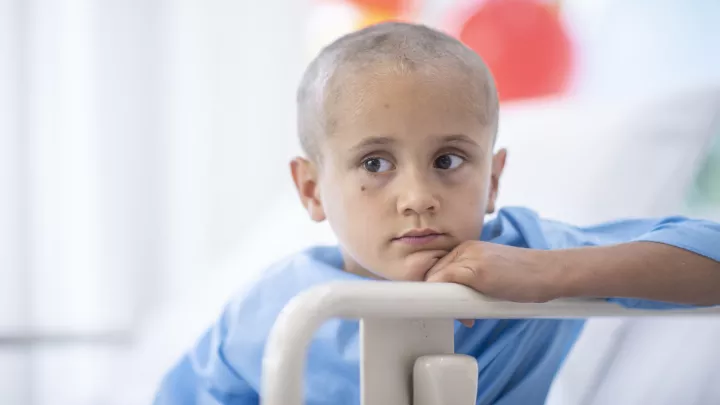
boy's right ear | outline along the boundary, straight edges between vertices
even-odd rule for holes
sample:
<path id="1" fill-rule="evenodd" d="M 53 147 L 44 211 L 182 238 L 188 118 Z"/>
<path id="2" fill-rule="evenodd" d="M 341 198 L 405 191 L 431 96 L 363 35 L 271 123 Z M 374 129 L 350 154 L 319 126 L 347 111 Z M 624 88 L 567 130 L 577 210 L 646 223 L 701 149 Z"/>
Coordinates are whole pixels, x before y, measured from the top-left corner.
<path id="1" fill-rule="evenodd" d="M 296 157 L 291 161 L 290 166 L 293 179 L 297 191 L 303 205 L 307 211 L 310 217 L 313 221 L 320 222 L 326 219 L 320 195 L 320 189 L 319 189 L 317 168 L 315 164 L 307 159 L 300 157 Z"/>

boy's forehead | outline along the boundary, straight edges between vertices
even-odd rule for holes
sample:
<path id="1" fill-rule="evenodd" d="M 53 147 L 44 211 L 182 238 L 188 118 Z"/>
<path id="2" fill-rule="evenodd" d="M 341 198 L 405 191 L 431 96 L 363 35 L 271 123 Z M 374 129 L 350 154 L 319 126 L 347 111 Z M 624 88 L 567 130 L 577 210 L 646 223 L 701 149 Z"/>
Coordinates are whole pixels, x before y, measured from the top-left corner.
<path id="1" fill-rule="evenodd" d="M 386 134 L 424 129 L 423 132 L 442 133 L 475 133 L 482 132 L 492 124 L 485 113 L 488 109 L 486 97 L 481 85 L 469 85 L 467 76 L 451 71 L 440 74 L 421 72 L 404 73 L 390 70 L 376 69 L 345 76 L 343 81 L 329 90 L 332 94 L 325 98 L 326 134 L 331 137 L 342 134 L 351 135 L 355 138 L 369 133 Z"/>
<path id="2" fill-rule="evenodd" d="M 440 32 L 420 25 L 401 23 L 385 23 L 375 25 L 342 37 L 326 47 L 310 65 L 303 76 L 298 92 L 298 132 L 303 149 L 310 156 L 320 158 L 318 153 L 322 138 L 335 135 L 339 126 L 353 127 L 387 119 L 374 119 L 367 114 L 380 111 L 380 117 L 384 114 L 380 108 L 392 108 L 432 104 L 433 99 L 448 99 L 448 93 L 460 101 L 451 99 L 444 103 L 435 103 L 431 112 L 425 111 L 417 116 L 436 118 L 438 109 L 447 117 L 449 113 L 470 111 L 472 116 L 486 126 L 497 127 L 498 100 L 493 79 L 486 65 L 479 56 L 456 39 Z M 378 89 L 397 90 L 396 83 L 385 80 L 388 76 L 423 74 L 426 80 L 421 87 L 417 83 L 392 97 L 385 95 L 391 102 L 371 97 L 379 94 Z M 430 92 L 426 91 L 428 83 L 443 82 L 443 86 L 437 86 Z M 402 113 L 392 110 L 395 115 Z M 403 114 L 409 118 L 413 114 Z"/>

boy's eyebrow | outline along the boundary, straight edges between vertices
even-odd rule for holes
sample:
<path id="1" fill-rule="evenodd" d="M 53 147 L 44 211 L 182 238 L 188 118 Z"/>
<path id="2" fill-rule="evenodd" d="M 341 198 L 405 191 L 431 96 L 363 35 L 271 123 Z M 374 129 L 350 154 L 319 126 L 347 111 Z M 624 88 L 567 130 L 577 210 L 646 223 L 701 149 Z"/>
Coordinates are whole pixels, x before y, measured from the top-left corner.
<path id="1" fill-rule="evenodd" d="M 446 142 L 459 142 L 471 144 L 473 146 L 480 146 L 478 142 L 471 137 L 464 134 L 450 134 L 452 135 L 447 135 L 443 136 L 443 141 Z"/>
<path id="2" fill-rule="evenodd" d="M 361 149 L 371 146 L 376 146 L 387 145 L 392 144 L 396 142 L 393 138 L 385 136 L 374 136 L 365 138 L 360 142 L 355 145 L 351 148 L 351 151 L 355 151 Z"/>
<path id="3" fill-rule="evenodd" d="M 391 137 L 385 136 L 371 136 L 364 139 L 349 149 L 351 152 L 373 146 L 381 146 L 390 145 L 396 143 L 397 141 Z M 442 135 L 441 137 L 442 142 L 457 142 L 466 143 L 477 147 L 481 145 L 470 136 L 463 134 L 451 134 L 447 135 Z"/>

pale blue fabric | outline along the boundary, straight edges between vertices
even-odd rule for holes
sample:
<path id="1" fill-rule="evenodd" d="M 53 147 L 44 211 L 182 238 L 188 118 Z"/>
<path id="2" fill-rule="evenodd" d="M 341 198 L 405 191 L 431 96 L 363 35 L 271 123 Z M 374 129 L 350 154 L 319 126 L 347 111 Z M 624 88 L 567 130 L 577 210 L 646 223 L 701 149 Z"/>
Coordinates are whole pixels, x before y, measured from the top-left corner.
<path id="1" fill-rule="evenodd" d="M 234 297 L 218 320 L 168 374 L 162 383 L 155 401 L 156 405 L 212 404 L 237 405 L 258 404 L 262 357 L 266 340 L 278 313 L 293 296 L 312 286 L 334 280 L 354 280 L 360 277 L 341 271 L 342 259 L 337 247 L 318 247 L 303 252 L 280 262 L 268 269 L 252 287 Z M 478 404 L 525 405 L 543 404 L 553 378 L 583 326 L 583 320 L 480 320 L 470 329 L 456 325 L 456 351 L 476 357 L 479 364 Z M 629 220 L 582 228 L 540 219 L 534 212 L 521 208 L 502 209 L 496 218 L 486 224 L 481 239 L 510 246 L 538 249 L 555 249 L 613 244 L 632 241 L 649 241 L 673 245 L 720 261 L 720 224 L 677 217 L 654 220 Z M 306 403 L 312 405 L 359 404 L 358 321 L 332 320 L 320 328 L 309 350 L 306 377 Z M 667 309 L 677 305 L 631 299 L 608 298 L 624 306 L 636 308 Z"/>

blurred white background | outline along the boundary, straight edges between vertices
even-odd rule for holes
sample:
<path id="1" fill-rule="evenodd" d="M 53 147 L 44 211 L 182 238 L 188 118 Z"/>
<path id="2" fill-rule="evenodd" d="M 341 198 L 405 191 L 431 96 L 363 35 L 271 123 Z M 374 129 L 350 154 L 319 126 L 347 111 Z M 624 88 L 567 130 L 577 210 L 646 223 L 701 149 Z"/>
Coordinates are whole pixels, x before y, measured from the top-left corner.
<path id="1" fill-rule="evenodd" d="M 304 67 L 317 47 L 352 28 L 353 13 L 346 6 L 305 0 L 224 1 L 220 0 L 0 0 L 0 404 L 85 405 L 149 403 L 159 378 L 215 317 L 228 296 L 267 264 L 308 245 L 333 242 L 327 226 L 311 224 L 294 197 L 287 162 L 299 149 L 295 134 L 294 89 Z M 578 64 L 568 93 L 555 98 L 503 104 L 500 143 L 511 148 L 508 171 L 501 195 L 502 204 L 531 206 L 547 216 L 582 224 L 619 217 L 684 213 L 720 219 L 720 51 L 720 2 L 672 0 L 566 0 L 560 11 L 576 46 Z M 609 355 L 583 355 L 581 347 L 601 347 L 587 336 L 567 367 L 575 367 L 557 388 L 556 403 L 618 403 L 619 383 L 607 378 L 608 358 L 616 359 L 618 348 L 634 353 L 631 339 L 616 340 L 638 326 L 614 320 L 596 327 Z M 686 367 L 704 377 L 686 379 L 674 388 L 680 403 L 720 403 L 720 392 L 708 402 L 688 402 L 682 391 L 704 392 L 716 367 L 693 356 Z M 418 20 L 443 28 L 444 16 L 471 0 L 424 0 Z M 706 320 L 697 325 L 708 351 L 720 335 L 719 322 Z M 659 376 L 635 380 L 639 390 L 660 384 Z M 677 328 L 659 323 L 633 335 Z"/>

